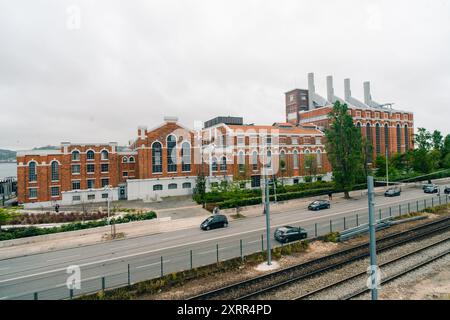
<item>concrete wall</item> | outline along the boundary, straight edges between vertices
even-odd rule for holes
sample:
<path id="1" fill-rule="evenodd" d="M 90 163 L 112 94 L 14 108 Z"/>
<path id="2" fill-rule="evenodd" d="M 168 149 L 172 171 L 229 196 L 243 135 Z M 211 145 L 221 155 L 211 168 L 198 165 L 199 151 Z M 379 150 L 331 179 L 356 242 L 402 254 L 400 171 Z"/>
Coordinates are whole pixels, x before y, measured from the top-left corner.
<path id="1" fill-rule="evenodd" d="M 166 178 L 154 179 L 142 179 L 128 180 L 127 183 L 128 200 L 136 200 L 140 199 L 145 200 L 157 200 L 158 197 L 177 196 L 188 195 L 192 194 L 195 186 L 196 180 L 196 176 L 189 176 L 185 177 Z M 183 188 L 183 183 L 191 183 L 191 188 Z M 153 190 L 155 185 L 162 185 L 162 190 Z M 176 184 L 178 188 L 174 189 L 169 189 L 169 184 Z"/>

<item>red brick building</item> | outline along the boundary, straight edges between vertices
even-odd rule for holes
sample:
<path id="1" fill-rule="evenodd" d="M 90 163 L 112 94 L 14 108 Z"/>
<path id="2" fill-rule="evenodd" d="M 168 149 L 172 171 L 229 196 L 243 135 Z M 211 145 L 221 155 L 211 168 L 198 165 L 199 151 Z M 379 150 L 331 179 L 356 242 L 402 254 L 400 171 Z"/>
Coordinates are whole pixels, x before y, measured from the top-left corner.
<path id="1" fill-rule="evenodd" d="M 59 204 L 74 204 L 105 201 L 108 197 L 113 200 L 123 199 L 153 201 L 160 197 L 192 194 L 200 169 L 208 178 L 208 188 L 224 179 L 230 182 L 237 181 L 244 187 L 259 187 L 263 165 L 267 160 L 272 164 L 266 174 L 275 175 L 284 180 L 286 184 L 302 182 L 305 176 L 312 176 L 330 180 L 331 170 L 323 143 L 324 134 L 313 126 L 297 127 L 287 123 L 276 123 L 271 126 L 263 126 L 219 123 L 204 129 L 191 130 L 179 124 L 176 118 L 166 118 L 164 123 L 157 127 L 149 130 L 145 127 L 138 127 L 137 138 L 126 148 L 119 148 L 116 143 L 99 144 L 93 143 L 62 143 L 59 149 L 23 151 L 17 154 L 18 172 L 18 201 L 29 206 L 46 206 Z"/>
<path id="2" fill-rule="evenodd" d="M 356 126 L 360 127 L 362 136 L 370 142 L 373 148 L 372 160 L 378 155 L 385 155 L 387 150 L 389 156 L 396 153 L 403 153 L 414 148 L 414 120 L 413 113 L 405 111 L 397 110 L 386 106 L 391 104 L 382 105 L 372 100 L 369 81 L 364 83 L 364 103 L 352 97 L 350 89 L 350 79 L 345 79 L 344 85 L 345 93 L 344 99 L 334 96 L 333 80 L 331 76 L 327 76 L 327 98 L 320 97 L 315 91 L 313 74 L 308 74 L 308 90 L 302 90 L 303 95 L 306 91 L 306 100 L 308 104 L 306 111 L 304 105 L 301 106 L 297 98 L 297 93 L 298 89 L 286 93 L 286 102 L 293 100 L 289 105 L 286 103 L 286 111 L 290 108 L 286 115 L 286 120 L 293 124 L 305 125 L 306 124 L 315 124 L 321 131 L 326 129 L 331 125 L 327 115 L 331 112 L 333 103 L 339 101 L 348 105 L 350 113 Z"/>

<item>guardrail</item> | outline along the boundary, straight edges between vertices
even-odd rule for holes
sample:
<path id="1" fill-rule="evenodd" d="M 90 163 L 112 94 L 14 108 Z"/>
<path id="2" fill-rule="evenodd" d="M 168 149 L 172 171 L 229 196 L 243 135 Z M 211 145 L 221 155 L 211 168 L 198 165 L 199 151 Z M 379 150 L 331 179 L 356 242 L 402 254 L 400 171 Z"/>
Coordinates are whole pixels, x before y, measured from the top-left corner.
<path id="1" fill-rule="evenodd" d="M 79 289 L 68 289 L 66 282 L 69 275 L 65 266 L 51 272 L 42 272 L 22 279 L 0 280 L 0 299 L 17 299 L 21 300 L 38 299 L 70 299 L 77 296 L 95 293 L 104 290 L 127 286 L 142 281 L 159 278 L 172 273 L 200 267 L 239 257 L 244 260 L 247 255 L 265 251 L 265 231 L 246 233 L 239 239 L 231 243 L 220 244 L 218 241 L 214 243 L 203 241 L 199 241 L 195 246 L 190 245 L 174 248 L 172 253 L 163 255 L 157 250 L 136 254 L 130 253 L 110 259 L 106 257 L 110 252 L 105 253 L 105 259 L 99 262 L 86 263 L 79 266 L 82 276 Z M 308 231 L 309 239 L 313 239 L 327 234 L 331 232 L 340 232 L 360 227 L 368 223 L 367 209 L 353 212 L 335 219 L 324 219 L 318 218 L 318 222 L 300 225 Z M 406 214 L 449 203 L 449 195 L 434 196 L 403 203 L 395 206 L 383 205 L 376 207 L 377 219 L 383 221 Z M 282 245 L 272 240 L 272 249 Z"/>

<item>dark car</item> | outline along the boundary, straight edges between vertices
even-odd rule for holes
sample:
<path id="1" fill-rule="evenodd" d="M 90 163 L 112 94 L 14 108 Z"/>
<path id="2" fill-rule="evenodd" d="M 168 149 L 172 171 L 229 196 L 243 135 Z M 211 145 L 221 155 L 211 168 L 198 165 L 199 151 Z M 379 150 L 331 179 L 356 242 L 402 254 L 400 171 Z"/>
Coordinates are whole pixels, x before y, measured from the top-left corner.
<path id="1" fill-rule="evenodd" d="M 208 230 L 218 228 L 227 227 L 228 225 L 228 221 L 226 216 L 224 215 L 217 214 L 209 217 L 204 221 L 201 223 L 200 228 L 203 230 Z"/>
<path id="2" fill-rule="evenodd" d="M 450 194 L 450 187 L 445 187 L 444 192 L 446 194 Z"/>
<path id="3" fill-rule="evenodd" d="M 303 239 L 307 238 L 307 234 L 306 230 L 300 227 L 284 226 L 276 229 L 274 234 L 274 238 L 278 241 L 282 243 L 286 243 L 289 242 Z"/>
<path id="4" fill-rule="evenodd" d="M 317 200 L 313 202 L 308 206 L 308 210 L 312 210 L 314 211 L 324 209 L 329 209 L 330 207 L 330 202 L 327 200 Z"/>
<path id="5" fill-rule="evenodd" d="M 400 196 L 401 194 L 401 189 L 399 188 L 390 188 L 386 190 L 384 194 L 385 197 L 389 197 Z"/>
<path id="6" fill-rule="evenodd" d="M 438 193 L 438 186 L 434 185 L 430 185 L 432 186 L 428 186 L 424 189 L 424 193 Z"/>

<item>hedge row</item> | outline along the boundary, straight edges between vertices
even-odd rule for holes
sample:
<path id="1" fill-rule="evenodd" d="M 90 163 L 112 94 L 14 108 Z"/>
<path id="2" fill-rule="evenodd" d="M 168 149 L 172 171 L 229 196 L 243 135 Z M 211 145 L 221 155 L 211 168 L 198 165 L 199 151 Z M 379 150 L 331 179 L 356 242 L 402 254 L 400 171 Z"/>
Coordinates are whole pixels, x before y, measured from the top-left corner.
<path id="1" fill-rule="evenodd" d="M 322 189 L 307 190 L 277 194 L 277 201 L 284 201 L 292 199 L 296 199 L 311 196 L 325 195 L 331 192 L 334 192 L 334 189 L 326 188 L 320 188 Z M 236 199 L 228 200 L 220 202 L 215 205 L 221 209 L 234 208 L 244 206 L 256 205 L 262 203 L 262 197 L 252 197 L 254 198 L 240 199 Z M 274 201 L 276 196 L 272 195 L 270 197 L 270 201 Z"/>
<path id="2" fill-rule="evenodd" d="M 48 228 L 27 227 L 13 228 L 6 230 L 0 231 L 0 241 L 22 238 L 27 237 L 43 235 L 64 232 L 80 230 L 104 226 L 108 225 L 107 219 L 103 219 L 98 221 L 81 222 L 77 222 L 64 225 L 58 227 Z M 120 224 L 135 221 L 148 220 L 156 218 L 156 213 L 152 211 L 146 213 L 140 214 L 128 214 L 122 217 L 115 218 L 111 219 L 111 224 Z"/>

